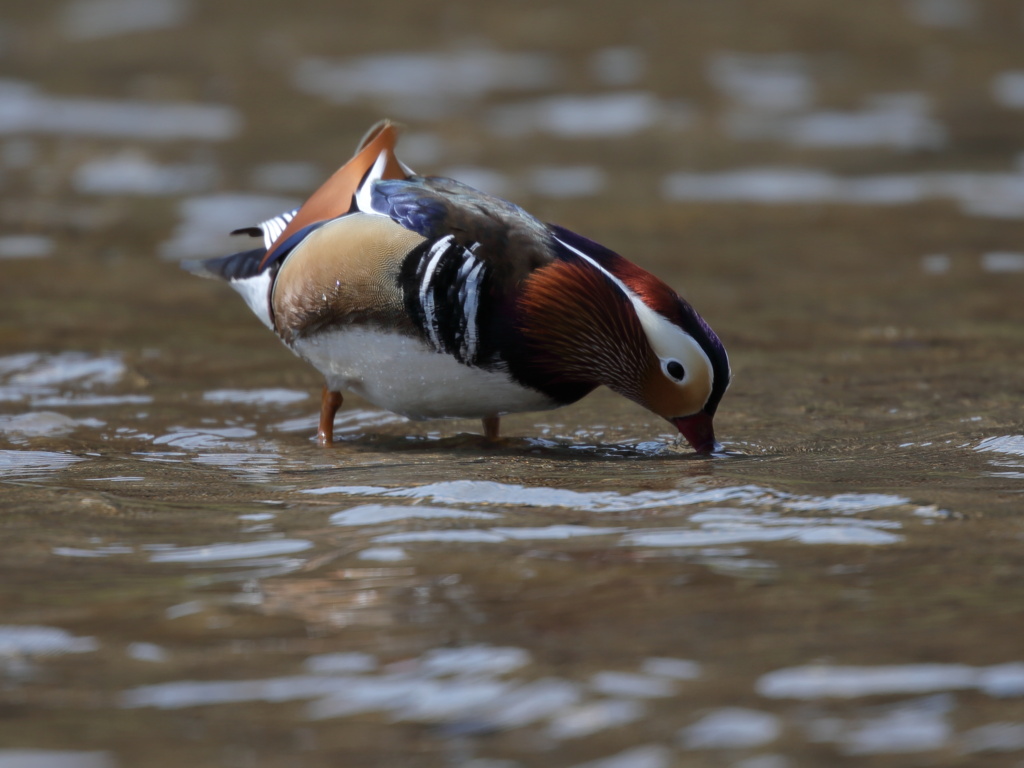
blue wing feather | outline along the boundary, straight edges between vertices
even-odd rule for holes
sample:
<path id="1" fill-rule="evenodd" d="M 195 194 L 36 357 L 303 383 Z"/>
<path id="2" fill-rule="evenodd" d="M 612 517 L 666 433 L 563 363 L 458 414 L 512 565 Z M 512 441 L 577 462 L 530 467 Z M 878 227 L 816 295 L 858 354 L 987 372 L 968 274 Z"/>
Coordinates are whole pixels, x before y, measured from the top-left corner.
<path id="1" fill-rule="evenodd" d="M 449 205 L 432 191 L 415 182 L 404 180 L 381 180 L 374 184 L 371 195 L 371 203 L 375 211 L 387 215 L 405 228 L 427 238 L 434 238 L 444 235 L 443 228 L 449 212 Z"/>

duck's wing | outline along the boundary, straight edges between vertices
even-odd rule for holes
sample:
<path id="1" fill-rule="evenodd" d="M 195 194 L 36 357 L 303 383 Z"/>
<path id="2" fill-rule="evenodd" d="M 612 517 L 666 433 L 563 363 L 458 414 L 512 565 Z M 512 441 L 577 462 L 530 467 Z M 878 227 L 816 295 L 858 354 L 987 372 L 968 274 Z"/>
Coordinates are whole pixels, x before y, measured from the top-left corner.
<path id="1" fill-rule="evenodd" d="M 510 202 L 484 193 L 460 182 L 448 178 L 412 176 L 404 179 L 382 179 L 374 182 L 370 190 L 368 212 L 386 215 L 401 226 L 433 242 L 445 239 L 473 254 L 474 258 L 483 262 L 496 286 L 514 286 L 536 269 L 551 262 L 555 258 L 551 234 L 548 226 Z"/>

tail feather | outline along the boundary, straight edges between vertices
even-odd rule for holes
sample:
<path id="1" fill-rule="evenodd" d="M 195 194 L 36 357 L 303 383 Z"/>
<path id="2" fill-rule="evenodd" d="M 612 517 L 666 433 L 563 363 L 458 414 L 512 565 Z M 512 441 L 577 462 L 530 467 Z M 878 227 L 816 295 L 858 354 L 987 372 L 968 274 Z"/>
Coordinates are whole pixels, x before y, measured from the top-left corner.
<path id="1" fill-rule="evenodd" d="M 220 279 L 228 281 L 250 278 L 259 274 L 261 263 L 266 252 L 265 248 L 259 248 L 222 257 L 204 260 L 187 260 L 181 262 L 182 268 L 199 276 Z"/>

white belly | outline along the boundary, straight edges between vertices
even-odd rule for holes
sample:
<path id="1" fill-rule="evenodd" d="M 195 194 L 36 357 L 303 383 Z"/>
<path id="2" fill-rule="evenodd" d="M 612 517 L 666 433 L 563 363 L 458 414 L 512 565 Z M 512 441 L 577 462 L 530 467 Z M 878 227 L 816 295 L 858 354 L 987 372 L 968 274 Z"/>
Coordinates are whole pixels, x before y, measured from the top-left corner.
<path id="1" fill-rule="evenodd" d="M 502 372 L 490 372 L 463 365 L 449 355 L 437 353 L 418 340 L 406 336 L 367 329 L 338 329 L 298 340 L 291 348 L 323 374 L 330 389 L 351 391 L 381 407 L 413 419 L 448 418 L 478 418 L 517 412 L 552 409 L 560 405 L 538 391 L 519 385 Z"/>

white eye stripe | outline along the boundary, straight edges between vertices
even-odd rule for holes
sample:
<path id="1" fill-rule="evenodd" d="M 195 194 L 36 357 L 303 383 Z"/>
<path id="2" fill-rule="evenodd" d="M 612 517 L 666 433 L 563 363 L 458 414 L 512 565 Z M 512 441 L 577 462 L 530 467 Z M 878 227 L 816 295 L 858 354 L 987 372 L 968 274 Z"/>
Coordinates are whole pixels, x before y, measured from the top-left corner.
<path id="1" fill-rule="evenodd" d="M 714 382 L 714 370 L 709 357 L 693 337 L 649 307 L 641 298 L 619 279 L 604 268 L 591 257 L 560 239 L 554 238 L 562 245 L 588 262 L 615 283 L 629 299 L 655 353 L 662 361 L 662 370 L 668 375 L 666 369 L 667 362 L 681 356 L 684 372 L 689 372 L 691 368 L 701 365 L 706 367 L 712 387 Z"/>

